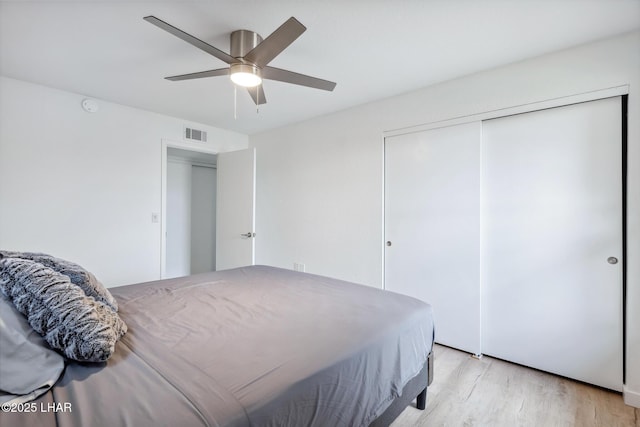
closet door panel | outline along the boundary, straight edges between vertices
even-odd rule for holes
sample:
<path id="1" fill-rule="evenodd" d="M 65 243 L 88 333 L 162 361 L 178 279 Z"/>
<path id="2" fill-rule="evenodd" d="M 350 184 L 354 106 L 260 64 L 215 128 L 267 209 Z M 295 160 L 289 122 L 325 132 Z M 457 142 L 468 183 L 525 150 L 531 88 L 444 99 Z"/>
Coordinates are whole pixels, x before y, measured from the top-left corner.
<path id="1" fill-rule="evenodd" d="M 480 353 L 479 229 L 480 122 L 473 123 L 387 138 L 385 142 L 385 236 L 389 246 L 385 246 L 385 289 L 415 297 L 431 304 L 434 310 L 436 342 L 474 353 Z"/>
<path id="2" fill-rule="evenodd" d="M 482 345 L 483 353 L 616 390 L 622 389 L 622 304 L 621 107 L 619 98 L 607 99 L 491 120 L 483 122 L 482 161 Z M 619 260 L 615 265 L 607 261 L 611 256 Z"/>

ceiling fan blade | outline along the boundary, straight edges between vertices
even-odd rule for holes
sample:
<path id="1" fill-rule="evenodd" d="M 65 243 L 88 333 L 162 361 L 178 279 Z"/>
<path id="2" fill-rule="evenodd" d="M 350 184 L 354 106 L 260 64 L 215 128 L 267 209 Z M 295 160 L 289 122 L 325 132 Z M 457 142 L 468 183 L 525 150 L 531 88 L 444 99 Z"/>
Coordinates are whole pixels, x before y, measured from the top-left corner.
<path id="1" fill-rule="evenodd" d="M 256 105 L 260 105 L 265 104 L 267 103 L 265 95 L 263 88 L 263 87 L 260 83 L 260 85 L 253 87 L 247 87 L 247 89 L 251 97 Z"/>
<path id="2" fill-rule="evenodd" d="M 187 74 L 165 77 L 165 79 L 172 81 L 177 81 L 194 79 L 210 77 L 226 75 L 230 74 L 229 73 L 229 68 L 222 68 L 224 69 L 219 69 L 197 72 Z"/>
<path id="3" fill-rule="evenodd" d="M 333 91 L 337 83 L 329 81 L 301 74 L 273 67 L 264 67 L 261 71 L 263 79 L 274 80 L 309 87 L 329 91 Z"/>
<path id="4" fill-rule="evenodd" d="M 153 16 L 148 16 L 143 18 L 143 19 L 160 28 L 185 41 L 202 50 L 227 63 L 237 62 L 234 58 L 226 53 L 191 35 Z"/>
<path id="5" fill-rule="evenodd" d="M 260 67 L 264 67 L 302 34 L 307 28 L 292 16 L 283 24 L 254 48 L 244 56 L 245 60 Z"/>

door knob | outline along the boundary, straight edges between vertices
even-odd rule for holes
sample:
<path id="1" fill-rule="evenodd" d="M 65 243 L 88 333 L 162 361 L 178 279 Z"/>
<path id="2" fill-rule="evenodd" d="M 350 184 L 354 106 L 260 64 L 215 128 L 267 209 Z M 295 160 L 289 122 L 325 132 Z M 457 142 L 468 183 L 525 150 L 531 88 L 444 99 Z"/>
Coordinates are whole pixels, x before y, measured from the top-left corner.
<path id="1" fill-rule="evenodd" d="M 251 232 L 249 232 L 247 233 L 241 234 L 241 237 L 250 238 L 255 237 L 255 233 Z"/>
<path id="2" fill-rule="evenodd" d="M 391 241 L 387 241 L 386 244 L 386 246 L 392 246 L 392 242 Z"/>
<path id="3" fill-rule="evenodd" d="M 615 257 L 609 257 L 607 260 L 608 263 L 614 265 L 612 264 L 616 264 L 618 263 L 618 259 Z"/>

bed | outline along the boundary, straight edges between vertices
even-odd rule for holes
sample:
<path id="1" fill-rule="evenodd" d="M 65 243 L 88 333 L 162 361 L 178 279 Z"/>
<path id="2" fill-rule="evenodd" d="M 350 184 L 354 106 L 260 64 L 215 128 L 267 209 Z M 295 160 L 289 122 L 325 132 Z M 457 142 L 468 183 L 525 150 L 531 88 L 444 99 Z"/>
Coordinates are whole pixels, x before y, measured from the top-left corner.
<path id="1" fill-rule="evenodd" d="M 128 326 L 128 332 L 116 343 L 113 355 L 103 363 L 84 363 L 66 360 L 63 374 L 47 392 L 28 403 L 2 406 L 0 425 L 23 426 L 121 426 L 383 426 L 388 425 L 417 397 L 417 408 L 424 409 L 427 387 L 432 377 L 433 320 L 431 306 L 410 297 L 325 277 L 265 266 L 251 266 L 242 268 L 125 286 L 109 289 L 119 306 L 118 314 Z"/>

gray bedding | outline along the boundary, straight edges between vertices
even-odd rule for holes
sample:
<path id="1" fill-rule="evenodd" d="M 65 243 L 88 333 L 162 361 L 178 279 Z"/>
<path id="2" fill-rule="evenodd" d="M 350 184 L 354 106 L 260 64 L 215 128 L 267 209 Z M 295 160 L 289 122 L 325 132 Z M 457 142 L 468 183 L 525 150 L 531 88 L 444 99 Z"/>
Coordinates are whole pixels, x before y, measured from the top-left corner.
<path id="1" fill-rule="evenodd" d="M 44 340 L 37 332 L 32 329 L 27 320 L 12 304 L 5 296 L 0 294 L 0 405 L 9 402 L 21 403 L 28 402 L 45 393 L 57 381 L 64 369 L 64 358 L 45 344 Z"/>
<path id="2" fill-rule="evenodd" d="M 412 298 L 328 278 L 262 266 L 242 268 L 110 289 L 119 303 L 119 314 L 129 327 L 129 331 L 116 345 L 116 351 L 106 363 L 90 364 L 70 362 L 63 375 L 51 390 L 33 402 L 35 410 L 28 413 L 0 412 L 0 425 L 117 426 L 122 425 L 193 426 L 367 426 L 382 414 L 406 384 L 422 369 L 432 346 L 433 326 L 430 306 Z"/>

